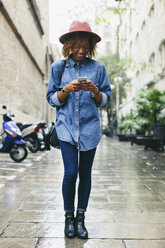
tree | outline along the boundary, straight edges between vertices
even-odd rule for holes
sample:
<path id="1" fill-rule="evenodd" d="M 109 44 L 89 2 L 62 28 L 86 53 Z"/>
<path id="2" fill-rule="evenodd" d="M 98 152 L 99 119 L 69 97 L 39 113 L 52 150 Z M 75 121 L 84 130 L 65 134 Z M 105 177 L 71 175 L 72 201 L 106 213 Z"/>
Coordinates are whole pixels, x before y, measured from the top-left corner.
<path id="1" fill-rule="evenodd" d="M 116 54 L 110 54 L 112 55 L 104 56 L 100 57 L 99 60 L 101 62 L 105 65 L 109 79 L 111 85 L 115 87 L 112 87 L 112 96 L 113 106 L 115 106 L 116 101 L 116 85 L 115 78 L 118 76 L 120 76 L 122 80 L 119 86 L 119 92 L 120 92 L 119 96 L 119 101 L 120 105 L 122 103 L 122 99 L 126 96 L 125 87 L 129 82 L 129 78 L 127 77 L 126 70 L 129 63 L 129 61 L 122 59 L 117 62 L 117 58 Z M 113 111 L 115 111 L 116 110 L 112 109 L 112 102 L 110 101 L 111 102 L 107 105 L 106 109 L 108 120 L 108 126 L 112 125 L 111 124 L 110 122 L 113 116 Z M 118 73 L 117 75 L 117 71 L 118 69 Z"/>
<path id="2" fill-rule="evenodd" d="M 161 120 L 162 121 L 164 121 L 160 119 L 160 115 L 161 111 L 165 108 L 165 92 L 162 92 L 156 89 L 150 90 L 152 91 L 144 90 L 144 89 L 140 91 L 139 96 L 136 102 L 137 115 L 136 119 L 138 120 L 138 118 L 142 120 L 143 120 L 143 125 L 141 125 L 143 129 L 144 131 L 144 129 L 150 133 L 152 132 L 154 128 L 154 124 L 155 124 Z"/>
<path id="3" fill-rule="evenodd" d="M 119 64 L 120 58 L 119 48 L 120 40 L 120 30 L 122 23 L 122 14 L 126 12 L 128 8 L 131 9 L 130 4 L 130 0 L 115 0 L 115 2 L 113 2 L 109 0 L 101 0 L 101 5 L 97 13 L 96 20 L 95 19 L 96 24 L 105 23 L 109 25 L 111 25 L 111 22 L 110 22 L 112 14 L 117 16 L 116 35 L 116 65 L 117 63 L 116 70 L 116 86 L 115 90 L 116 96 L 115 95 L 116 113 L 116 117 L 118 122 L 119 113 L 120 97 L 120 91 L 121 87 L 120 86 L 120 82 L 118 79 L 120 78 L 119 73 L 120 75 L 120 68 L 118 64 Z"/>
<path id="4" fill-rule="evenodd" d="M 154 125 L 157 123 L 165 123 L 165 90 L 164 92 L 158 91 L 160 90 L 154 89 L 149 91 L 145 89 L 141 90 L 138 97 L 136 101 L 136 108 L 129 113 L 131 114 L 125 115 L 127 116 L 121 118 L 119 126 L 121 132 L 121 130 L 126 133 L 130 130 L 134 130 L 137 134 L 146 135 L 152 135 L 154 129 Z"/>

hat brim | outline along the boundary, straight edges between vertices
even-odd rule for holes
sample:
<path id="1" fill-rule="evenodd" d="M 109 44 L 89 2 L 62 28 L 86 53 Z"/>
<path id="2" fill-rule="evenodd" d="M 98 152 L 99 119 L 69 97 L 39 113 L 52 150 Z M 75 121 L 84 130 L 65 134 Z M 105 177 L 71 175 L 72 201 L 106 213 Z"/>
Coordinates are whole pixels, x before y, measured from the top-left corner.
<path id="1" fill-rule="evenodd" d="M 72 31 L 74 32 L 69 32 L 64 34 L 61 36 L 60 36 L 59 40 L 63 45 L 65 41 L 69 36 L 71 36 L 72 34 L 79 33 L 86 33 L 93 37 L 97 43 L 101 41 L 101 37 L 95 33 L 86 31 Z"/>

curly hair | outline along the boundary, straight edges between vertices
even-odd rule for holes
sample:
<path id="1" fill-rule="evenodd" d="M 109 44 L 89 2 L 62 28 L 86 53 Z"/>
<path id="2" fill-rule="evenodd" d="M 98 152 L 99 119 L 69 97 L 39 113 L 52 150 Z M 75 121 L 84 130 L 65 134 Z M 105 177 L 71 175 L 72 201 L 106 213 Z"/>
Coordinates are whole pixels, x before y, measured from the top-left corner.
<path id="1" fill-rule="evenodd" d="M 74 49 L 75 44 L 79 43 L 83 38 L 88 38 L 89 40 L 89 51 L 87 55 L 87 57 L 91 58 L 95 56 L 96 48 L 96 42 L 95 40 L 91 35 L 84 32 L 82 34 L 82 32 L 80 33 L 76 33 L 71 35 L 65 40 L 62 50 L 63 55 L 65 58 L 69 58 L 67 57 L 72 53 L 73 47 Z"/>

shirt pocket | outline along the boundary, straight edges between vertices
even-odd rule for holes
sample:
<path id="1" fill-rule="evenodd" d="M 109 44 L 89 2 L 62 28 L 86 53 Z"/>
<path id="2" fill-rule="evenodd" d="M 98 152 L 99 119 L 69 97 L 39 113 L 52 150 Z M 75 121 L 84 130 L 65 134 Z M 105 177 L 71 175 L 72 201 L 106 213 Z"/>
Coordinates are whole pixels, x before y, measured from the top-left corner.
<path id="1" fill-rule="evenodd" d="M 91 92 L 87 91 L 82 91 L 82 94 L 83 102 L 87 104 L 93 104 L 94 103 L 94 99 Z"/>
<path id="2" fill-rule="evenodd" d="M 71 79 L 68 68 L 65 68 L 65 70 L 61 78 L 60 85 L 59 86 L 59 90 L 61 90 L 63 88 L 72 81 L 72 77 Z"/>

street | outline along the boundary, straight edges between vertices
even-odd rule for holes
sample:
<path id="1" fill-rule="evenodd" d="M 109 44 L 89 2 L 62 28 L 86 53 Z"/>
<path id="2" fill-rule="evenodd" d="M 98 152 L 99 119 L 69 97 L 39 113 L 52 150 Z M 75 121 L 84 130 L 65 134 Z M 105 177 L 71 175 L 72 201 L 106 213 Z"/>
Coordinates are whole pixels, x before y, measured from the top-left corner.
<path id="1" fill-rule="evenodd" d="M 161 153 L 150 150 L 146 150 L 141 146 L 131 146 L 129 142 L 119 142 L 110 138 L 103 136 L 97 150 L 93 168 L 93 177 L 92 190 L 88 210 L 86 214 L 86 224 L 89 234 L 89 240 L 81 240 L 77 238 L 71 240 L 64 238 L 64 216 L 61 189 L 61 184 L 63 173 L 63 166 L 61 158 L 60 150 L 54 149 L 50 151 L 40 152 L 33 154 L 29 152 L 28 157 L 21 163 L 14 163 L 10 158 L 8 154 L 0 154 L 0 248 L 7 248 L 80 248 L 165 248 L 165 153 Z"/>

